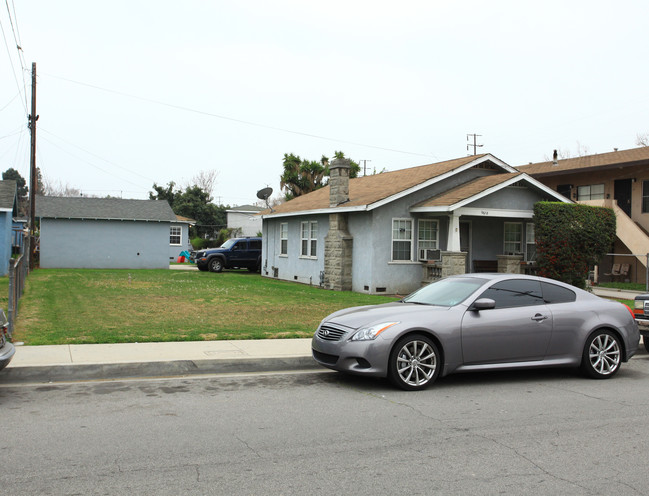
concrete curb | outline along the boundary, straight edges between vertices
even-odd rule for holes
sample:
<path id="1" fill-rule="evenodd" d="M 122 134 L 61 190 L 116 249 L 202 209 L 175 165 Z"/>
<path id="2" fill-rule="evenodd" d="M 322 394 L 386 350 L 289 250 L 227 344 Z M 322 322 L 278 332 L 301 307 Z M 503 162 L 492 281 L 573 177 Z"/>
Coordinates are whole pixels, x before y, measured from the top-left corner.
<path id="1" fill-rule="evenodd" d="M 324 370 L 309 356 L 307 357 L 293 357 L 252 359 L 180 360 L 149 362 L 119 363 L 99 364 L 78 364 L 43 366 L 9 367 L 0 372 L 0 386 L 8 384 L 74 382 L 89 380 L 108 380 L 220 374 Z"/>

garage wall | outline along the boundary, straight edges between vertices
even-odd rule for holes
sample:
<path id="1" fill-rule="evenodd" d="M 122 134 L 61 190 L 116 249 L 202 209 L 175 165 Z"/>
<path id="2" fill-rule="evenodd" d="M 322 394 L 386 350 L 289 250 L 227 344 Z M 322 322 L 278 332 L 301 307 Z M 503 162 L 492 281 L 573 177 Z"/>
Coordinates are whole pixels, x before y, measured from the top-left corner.
<path id="1" fill-rule="evenodd" d="M 170 222 L 146 222 L 130 221 L 41 219 L 40 242 L 40 268 L 116 268 L 123 269 L 169 268 L 169 242 Z"/>

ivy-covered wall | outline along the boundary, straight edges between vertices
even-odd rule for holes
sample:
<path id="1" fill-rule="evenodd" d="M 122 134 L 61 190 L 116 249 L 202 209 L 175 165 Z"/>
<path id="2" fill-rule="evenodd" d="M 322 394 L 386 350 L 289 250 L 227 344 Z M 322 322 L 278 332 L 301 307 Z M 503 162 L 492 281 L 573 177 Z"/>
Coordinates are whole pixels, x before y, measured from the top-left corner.
<path id="1" fill-rule="evenodd" d="M 610 250 L 615 239 L 616 227 L 616 218 L 612 209 L 584 205 L 555 202 L 538 202 L 534 208 L 534 217 L 539 275 L 568 283 L 584 289 L 590 266 L 598 264 L 603 256 Z"/>

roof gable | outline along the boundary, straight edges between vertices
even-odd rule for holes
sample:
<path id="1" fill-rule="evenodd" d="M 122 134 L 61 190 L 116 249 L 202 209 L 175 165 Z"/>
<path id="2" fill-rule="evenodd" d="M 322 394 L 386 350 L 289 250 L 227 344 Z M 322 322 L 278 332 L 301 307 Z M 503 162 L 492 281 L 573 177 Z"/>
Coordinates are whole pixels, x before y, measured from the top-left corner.
<path id="1" fill-rule="evenodd" d="M 497 192 L 507 187 L 524 183 L 533 188 L 542 192 L 558 201 L 571 202 L 571 201 L 526 174 L 518 172 L 505 174 L 491 175 L 477 178 L 449 190 L 428 200 L 423 201 L 412 207 L 411 211 L 451 211 L 469 204 L 481 198 Z"/>
<path id="2" fill-rule="evenodd" d="M 175 222 L 177 218 L 166 200 L 139 200 L 108 198 L 93 198 L 77 197 L 76 198 L 36 196 L 36 216 L 40 218 L 53 218 L 76 219 L 148 221 L 153 222 Z"/>
<path id="3" fill-rule="evenodd" d="M 370 210 L 400 198 L 470 168 L 485 168 L 510 173 L 517 171 L 490 154 L 483 154 L 405 169 L 351 179 L 349 183 L 349 201 L 336 207 L 330 207 L 329 200 L 329 185 L 274 207 L 272 214 L 266 211 L 266 215 L 291 215 L 299 213 L 319 211 L 335 211 Z"/>

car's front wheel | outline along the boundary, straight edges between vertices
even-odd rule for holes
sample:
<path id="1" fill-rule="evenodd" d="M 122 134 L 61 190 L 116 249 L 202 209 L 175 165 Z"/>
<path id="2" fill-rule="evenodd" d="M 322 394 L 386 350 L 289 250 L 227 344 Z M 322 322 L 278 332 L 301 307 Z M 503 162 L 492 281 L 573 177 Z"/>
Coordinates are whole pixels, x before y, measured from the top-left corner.
<path id="1" fill-rule="evenodd" d="M 223 261 L 219 258 L 218 257 L 211 259 L 208 263 L 208 267 L 211 272 L 215 272 L 219 273 L 222 272 L 223 268 Z"/>
<path id="2" fill-rule="evenodd" d="M 398 341 L 390 353 L 389 372 L 389 377 L 393 384 L 404 390 L 420 390 L 429 386 L 435 381 L 439 374 L 441 366 L 441 357 L 438 349 L 434 342 L 426 336 L 418 334 L 413 334 L 405 337 Z"/>
<path id="3" fill-rule="evenodd" d="M 622 357 L 622 348 L 619 339 L 613 332 L 606 330 L 599 330 L 590 335 L 584 347 L 582 359 L 582 369 L 589 377 L 597 379 L 604 379 L 609 378 L 616 374 L 620 368 Z"/>

